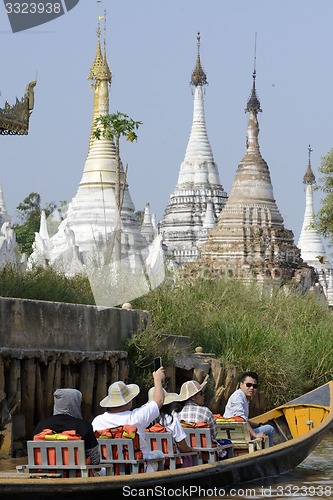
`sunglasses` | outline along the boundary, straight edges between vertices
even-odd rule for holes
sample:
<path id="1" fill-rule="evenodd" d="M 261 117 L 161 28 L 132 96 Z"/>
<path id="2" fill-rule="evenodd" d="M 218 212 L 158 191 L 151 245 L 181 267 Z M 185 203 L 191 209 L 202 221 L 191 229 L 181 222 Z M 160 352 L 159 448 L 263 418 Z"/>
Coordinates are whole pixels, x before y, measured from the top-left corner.
<path id="1" fill-rule="evenodd" d="M 251 383 L 245 383 L 246 387 L 248 388 L 253 387 L 253 389 L 257 389 L 258 388 L 258 384 L 254 383 L 255 384 Z"/>

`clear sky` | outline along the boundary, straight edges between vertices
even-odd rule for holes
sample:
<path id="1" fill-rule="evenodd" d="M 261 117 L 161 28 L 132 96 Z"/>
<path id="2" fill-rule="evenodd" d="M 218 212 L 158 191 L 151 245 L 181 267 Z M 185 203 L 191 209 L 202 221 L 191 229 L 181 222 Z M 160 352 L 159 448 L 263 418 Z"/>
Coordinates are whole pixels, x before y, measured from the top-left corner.
<path id="1" fill-rule="evenodd" d="M 107 10 L 106 44 L 108 60 L 113 76 L 110 94 L 110 112 L 120 111 L 143 123 L 138 132 L 138 143 L 121 143 L 121 155 L 124 164 L 129 163 L 128 187 L 137 211 L 148 201 L 159 222 L 162 217 L 169 197 L 176 184 L 180 165 L 184 157 L 192 123 L 193 99 L 189 83 L 197 52 L 196 39 L 197 31 L 201 31 L 201 60 L 209 82 L 205 97 L 205 110 L 208 135 L 224 189 L 229 195 L 238 164 L 245 152 L 246 131 L 248 115 L 243 112 L 251 90 L 254 59 L 254 39 L 257 31 L 257 90 L 263 112 L 259 114 L 261 152 L 270 169 L 275 198 L 287 228 L 293 230 L 297 243 L 304 215 L 305 201 L 303 178 L 308 163 L 308 144 L 312 146 L 312 167 L 317 179 L 320 160 L 333 147 L 332 116 L 333 98 L 332 30 L 333 8 L 332 0 L 155 0 L 104 0 L 100 5 L 100 14 Z M 7 101 L 12 104 L 24 94 L 25 85 L 37 77 L 35 92 L 35 108 L 31 117 L 29 136 L 1 136 L 0 176 L 8 212 L 15 217 L 16 207 L 31 191 L 41 194 L 43 204 L 53 201 L 70 200 L 75 196 L 86 160 L 92 115 L 93 96 L 87 76 L 95 55 L 98 9 L 96 0 L 80 0 L 77 6 L 58 19 L 32 29 L 13 34 L 2 1 L 0 5 L 0 39 L 1 53 L 0 108 Z M 321 192 L 315 194 L 315 210 L 320 207 Z"/>

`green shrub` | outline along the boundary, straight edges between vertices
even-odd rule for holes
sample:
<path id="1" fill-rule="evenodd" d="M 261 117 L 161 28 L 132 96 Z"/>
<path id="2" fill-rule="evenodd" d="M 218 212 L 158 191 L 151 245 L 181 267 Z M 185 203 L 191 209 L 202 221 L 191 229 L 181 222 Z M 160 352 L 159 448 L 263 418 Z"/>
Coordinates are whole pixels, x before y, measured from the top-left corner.
<path id="1" fill-rule="evenodd" d="M 24 271 L 12 266 L 6 265 L 0 272 L 0 296 L 5 297 L 9 297 L 72 303 L 89 304 L 95 304 L 88 278 L 82 275 L 77 275 L 73 277 L 67 277 L 63 274 L 57 272 L 50 268 L 37 267 L 29 271 Z"/>
<path id="2" fill-rule="evenodd" d="M 198 281 L 194 285 L 184 284 L 177 286 L 161 286 L 149 294 L 132 302 L 134 307 L 150 310 L 152 317 L 152 330 L 170 334 L 190 336 L 193 348 L 201 345 L 205 352 L 214 352 L 223 363 L 235 366 L 241 371 L 250 369 L 259 372 L 261 384 L 270 407 L 280 404 L 322 384 L 331 379 L 333 358 L 332 313 L 324 301 L 319 301 L 309 294 L 302 295 L 288 294 L 281 290 L 265 295 L 257 285 L 245 284 L 238 281 L 220 279 L 213 281 L 206 280 Z"/>

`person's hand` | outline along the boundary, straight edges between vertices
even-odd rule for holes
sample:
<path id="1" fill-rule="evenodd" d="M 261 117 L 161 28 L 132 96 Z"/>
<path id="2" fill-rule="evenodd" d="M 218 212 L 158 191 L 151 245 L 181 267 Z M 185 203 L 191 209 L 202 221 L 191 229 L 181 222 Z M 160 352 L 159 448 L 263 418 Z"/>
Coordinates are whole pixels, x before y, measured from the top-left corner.
<path id="1" fill-rule="evenodd" d="M 160 382 L 162 383 L 165 379 L 165 371 L 163 366 L 162 366 L 155 372 L 154 370 L 153 375 L 155 383 L 156 382 Z"/>
<path id="2" fill-rule="evenodd" d="M 265 433 L 261 432 L 259 433 L 255 433 L 253 437 L 254 438 L 259 438 L 257 437 L 264 439 L 265 439 L 266 435 Z"/>

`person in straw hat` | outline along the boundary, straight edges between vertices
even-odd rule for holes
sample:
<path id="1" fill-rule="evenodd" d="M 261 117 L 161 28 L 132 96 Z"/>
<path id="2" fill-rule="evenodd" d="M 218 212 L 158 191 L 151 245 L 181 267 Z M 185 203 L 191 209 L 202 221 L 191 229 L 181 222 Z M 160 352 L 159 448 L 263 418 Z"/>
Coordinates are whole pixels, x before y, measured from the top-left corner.
<path id="1" fill-rule="evenodd" d="M 153 373 L 154 381 L 154 397 L 150 402 L 136 409 L 132 409 L 132 404 L 134 399 L 139 393 L 141 388 L 136 384 L 126 384 L 122 381 L 118 381 L 111 384 L 108 390 L 108 395 L 100 402 L 100 406 L 107 409 L 104 413 L 95 417 L 92 423 L 94 431 L 117 427 L 128 424 L 136 427 L 140 442 L 140 447 L 144 458 L 157 458 L 165 455 L 161 452 L 149 450 L 145 438 L 145 428 L 154 420 L 159 416 L 160 409 L 164 402 L 164 394 L 162 384 L 165 378 L 165 372 L 163 367 L 161 367 Z M 147 469 L 147 471 L 156 470 L 158 465 L 152 469 Z"/>
<path id="2" fill-rule="evenodd" d="M 164 404 L 161 408 L 159 417 L 152 423 L 154 424 L 158 423 L 164 427 L 167 431 L 172 433 L 174 441 L 176 444 L 178 450 L 182 453 L 194 451 L 186 442 L 186 435 L 182 427 L 178 418 L 172 415 L 171 408 L 172 403 L 178 398 L 178 393 L 167 393 L 164 389 Z M 148 392 L 148 402 L 152 400 L 154 396 L 154 386 Z"/>
<path id="3" fill-rule="evenodd" d="M 195 423 L 204 422 L 210 425 L 212 439 L 216 441 L 217 427 L 213 414 L 209 408 L 204 405 L 204 393 L 207 383 L 206 381 L 201 384 L 194 380 L 190 380 L 182 384 L 179 396 L 175 401 L 183 403 L 175 409 L 174 414 L 180 421 L 184 421 L 190 423 Z"/>

